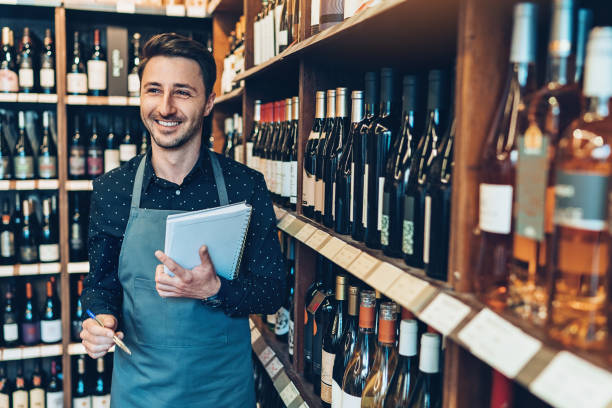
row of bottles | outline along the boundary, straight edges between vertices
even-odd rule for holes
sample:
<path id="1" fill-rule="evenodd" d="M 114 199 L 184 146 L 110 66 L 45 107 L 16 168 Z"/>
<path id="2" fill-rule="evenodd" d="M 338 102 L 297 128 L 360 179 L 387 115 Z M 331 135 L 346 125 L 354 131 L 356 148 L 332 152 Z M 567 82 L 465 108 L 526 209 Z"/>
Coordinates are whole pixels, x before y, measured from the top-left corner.
<path id="1" fill-rule="evenodd" d="M 69 158 L 68 175 L 70 179 L 93 179 L 127 162 L 137 155 L 146 153 L 150 145 L 148 131 L 141 125 L 141 134 L 139 144 L 133 132 L 132 125 L 133 117 L 127 116 L 124 120 L 123 133 L 121 137 L 115 132 L 116 127 L 115 118 L 111 118 L 105 136 L 101 133 L 96 116 L 91 117 L 91 124 L 88 137 L 82 135 L 79 116 L 74 116 L 74 125 L 68 147 Z"/>
<path id="2" fill-rule="evenodd" d="M 610 201 L 608 187 L 612 173 L 612 117 L 609 110 L 612 93 L 612 27 L 598 27 L 591 30 L 593 12 L 585 9 L 576 10 L 574 0 L 554 0 L 552 6 L 545 85 L 537 90 L 536 65 L 537 6 L 529 2 L 515 5 L 510 65 L 506 87 L 483 150 L 479 175 L 479 244 L 474 282 L 478 295 L 490 306 L 497 309 L 508 308 L 534 323 L 548 326 L 550 335 L 566 344 L 588 349 L 604 349 L 608 328 L 612 321 L 609 291 L 612 275 L 609 258 L 608 230 Z"/>
<path id="3" fill-rule="evenodd" d="M 88 366 L 92 359 L 83 355 L 76 357 L 76 366 L 74 370 L 72 385 L 72 408 L 110 408 L 111 375 L 112 370 L 106 368 L 107 363 L 104 356 L 95 360 L 95 369 Z"/>
<path id="4" fill-rule="evenodd" d="M 34 32 L 25 26 L 18 50 L 15 51 L 14 34 L 10 27 L 2 27 L 2 49 L 0 53 L 0 93 L 14 93 L 18 92 L 29 93 L 33 92 L 54 93 L 56 85 L 54 40 L 50 29 L 46 28 L 42 47 Z"/>
<path id="5" fill-rule="evenodd" d="M 9 377 L 7 370 L 6 363 L 0 364 L 0 407 L 5 408 L 61 408 L 64 406 L 63 383 L 63 378 L 61 365 L 61 361 L 58 359 L 51 360 L 48 374 L 43 370 L 41 360 L 37 358 L 29 376 L 26 376 L 23 361 L 18 362 L 16 372 L 14 377 Z"/>
<path id="6" fill-rule="evenodd" d="M 255 109 L 253 129 L 247 141 L 247 164 L 263 174 L 272 198 L 275 203 L 295 210 L 297 201 L 297 143 L 299 111 L 299 97 L 292 97 L 284 100 L 262 104 L 259 100 L 255 102 Z M 248 154 L 251 149 L 250 143 L 252 143 L 252 154 Z"/>
<path id="7" fill-rule="evenodd" d="M 257 15 L 253 24 L 254 51 L 253 49 L 254 64 L 257 65 L 266 61 L 281 53 L 290 45 L 297 40 L 299 31 L 299 1 L 295 0 L 262 0 L 261 10 Z"/>
<path id="8" fill-rule="evenodd" d="M 234 78 L 239 74 L 245 70 L 245 18 L 243 14 L 236 23 L 235 29 L 231 31 L 229 39 L 229 50 L 223 61 L 223 70 L 221 78 L 221 92 L 222 94 L 230 92 L 239 86 L 239 83 L 234 83 Z"/>
<path id="9" fill-rule="evenodd" d="M 224 132 L 225 142 L 223 150 L 224 155 L 236 161 L 242 162 L 243 146 L 242 142 L 243 128 L 243 120 L 239 113 L 235 113 L 231 116 L 227 117 L 224 121 Z"/>

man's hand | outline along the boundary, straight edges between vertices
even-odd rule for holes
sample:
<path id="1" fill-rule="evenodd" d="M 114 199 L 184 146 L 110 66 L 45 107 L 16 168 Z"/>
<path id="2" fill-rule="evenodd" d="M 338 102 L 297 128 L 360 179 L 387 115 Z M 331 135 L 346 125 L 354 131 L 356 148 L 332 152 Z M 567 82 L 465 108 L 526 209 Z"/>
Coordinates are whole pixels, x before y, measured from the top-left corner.
<path id="1" fill-rule="evenodd" d="M 101 327 L 96 321 L 90 318 L 84 321 L 82 325 L 82 330 L 80 334 L 83 344 L 89 356 L 94 359 L 100 358 L 106 354 L 110 348 L 114 345 L 113 338 L 115 334 L 122 340 L 125 335 L 121 332 L 114 333 L 117 327 L 117 320 L 113 315 L 107 314 L 100 314 L 96 317 L 103 323 L 105 327 Z"/>
<path id="2" fill-rule="evenodd" d="M 207 248 L 204 244 L 199 250 L 201 264 L 190 270 L 183 268 L 161 251 L 156 251 L 155 255 L 162 264 L 157 266 L 155 274 L 156 288 L 161 297 L 173 297 L 202 299 L 210 297 L 218 293 L 221 283 L 219 278 L 216 273 Z M 164 265 L 175 275 L 173 278 L 164 272 Z"/>

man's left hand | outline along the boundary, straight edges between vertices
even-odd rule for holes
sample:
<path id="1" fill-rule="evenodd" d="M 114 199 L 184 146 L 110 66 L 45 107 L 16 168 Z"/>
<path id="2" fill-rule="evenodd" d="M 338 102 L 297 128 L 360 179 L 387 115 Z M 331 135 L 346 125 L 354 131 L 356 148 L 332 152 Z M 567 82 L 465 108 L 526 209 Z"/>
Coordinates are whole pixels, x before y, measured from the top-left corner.
<path id="1" fill-rule="evenodd" d="M 204 244 L 199 250 L 199 255 L 202 263 L 191 269 L 186 269 L 182 267 L 160 250 L 156 251 L 155 255 L 162 264 L 158 265 L 155 272 L 156 289 L 161 297 L 171 297 L 203 299 L 213 296 L 218 293 L 221 283 L 219 278 L 216 273 L 207 248 Z M 175 275 L 173 278 L 164 272 L 164 264 Z"/>

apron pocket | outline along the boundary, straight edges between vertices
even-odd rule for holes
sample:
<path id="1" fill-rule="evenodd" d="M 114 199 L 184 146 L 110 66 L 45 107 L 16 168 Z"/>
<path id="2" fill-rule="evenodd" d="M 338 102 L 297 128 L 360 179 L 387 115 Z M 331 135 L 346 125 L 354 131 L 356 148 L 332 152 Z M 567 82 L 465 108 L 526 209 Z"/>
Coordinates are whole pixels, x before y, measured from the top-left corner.
<path id="1" fill-rule="evenodd" d="M 134 292 L 133 301 L 133 314 L 131 318 L 136 333 L 133 334 L 140 344 L 164 346 L 167 344 L 164 332 L 167 317 L 165 304 L 166 300 L 160 296 L 155 288 L 155 281 L 151 279 L 147 279 L 135 277 L 133 281 Z M 132 333 L 126 333 L 126 335 L 132 335 Z"/>

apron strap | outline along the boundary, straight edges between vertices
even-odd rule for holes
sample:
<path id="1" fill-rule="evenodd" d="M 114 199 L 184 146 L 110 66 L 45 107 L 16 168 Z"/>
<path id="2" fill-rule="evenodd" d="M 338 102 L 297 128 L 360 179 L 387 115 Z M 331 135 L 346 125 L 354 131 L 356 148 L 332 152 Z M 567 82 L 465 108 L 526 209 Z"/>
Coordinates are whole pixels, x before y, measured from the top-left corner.
<path id="1" fill-rule="evenodd" d="M 207 149 L 208 151 L 211 162 L 216 186 L 220 204 L 220 206 L 229 205 L 227 190 L 221 167 L 217 157 L 213 151 Z M 146 159 L 146 155 L 143 156 L 138 167 L 134 181 L 131 204 L 131 208 L 139 208 L 142 190 L 142 186 Z"/>

